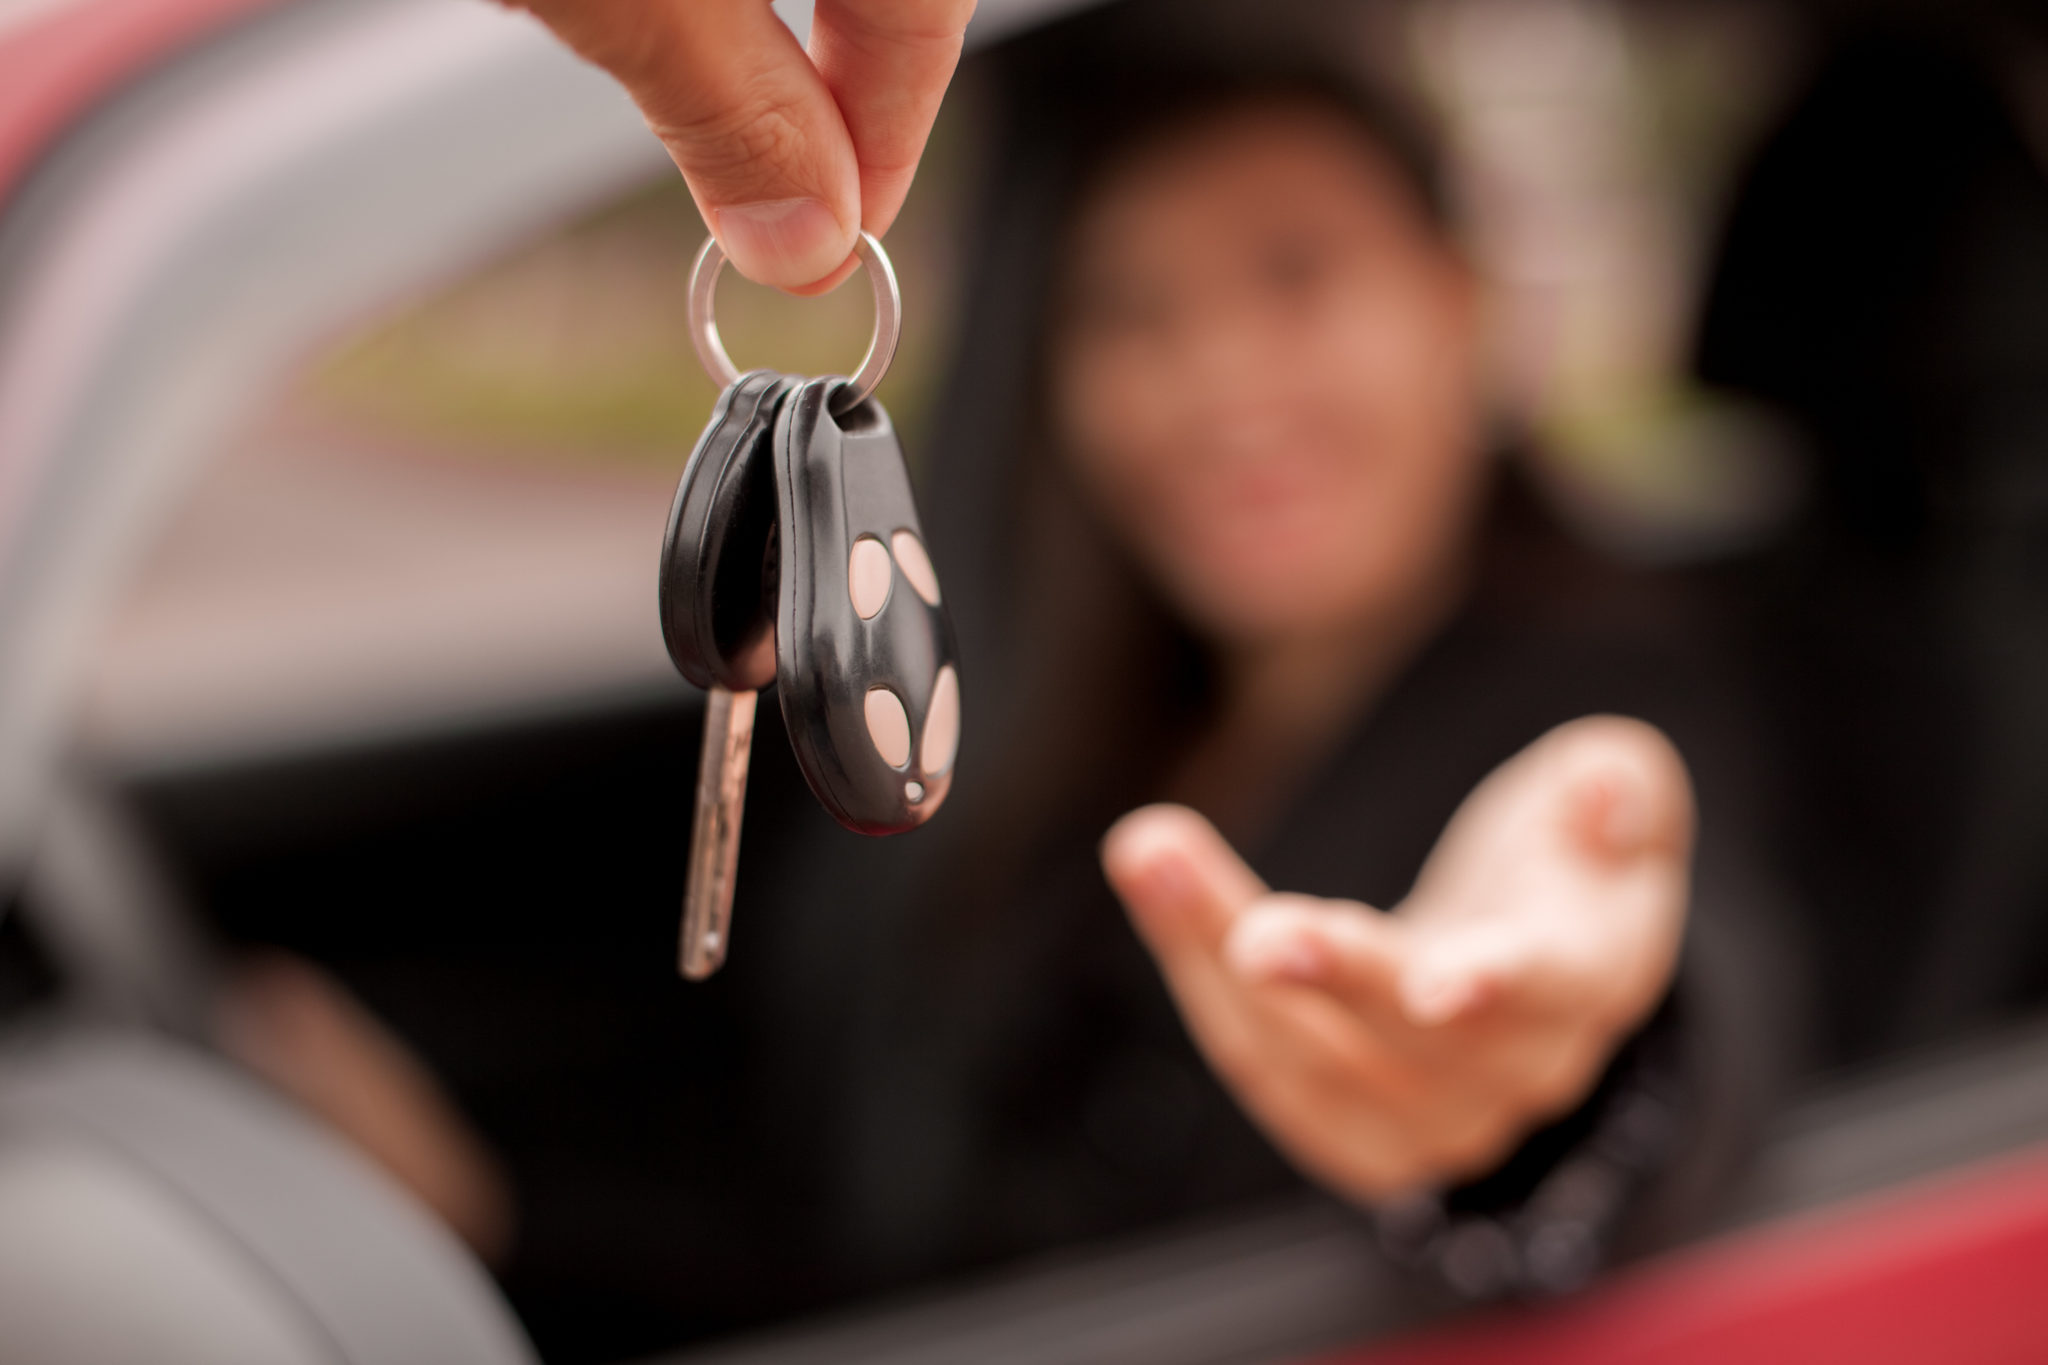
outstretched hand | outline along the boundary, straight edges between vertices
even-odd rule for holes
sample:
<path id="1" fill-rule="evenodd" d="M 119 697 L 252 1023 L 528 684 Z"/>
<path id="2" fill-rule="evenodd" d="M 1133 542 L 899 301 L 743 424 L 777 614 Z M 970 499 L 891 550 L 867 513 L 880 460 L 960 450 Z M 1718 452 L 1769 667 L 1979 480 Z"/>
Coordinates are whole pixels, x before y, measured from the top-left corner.
<path id="1" fill-rule="evenodd" d="M 1683 761 L 1661 733 L 1638 721 L 1597 716 L 1558 727 L 1495 771 L 1470 794 L 1445 830 L 1408 899 L 1390 914 L 1364 904 L 1271 892 L 1202 817 L 1184 807 L 1148 806 L 1121 819 L 1103 843 L 1104 869 L 1163 970 L 1191 1033 L 1240 1103 L 1299 1167 L 1339 1192 L 1367 1202 L 1483 1173 L 1503 1160 L 1532 1128 L 1578 1104 L 1619 1044 L 1647 1016 L 1669 984 L 1686 915 L 1694 812 Z"/>
<path id="2" fill-rule="evenodd" d="M 958 56 L 974 0 L 816 0 L 807 53 L 764 0 L 515 0 L 540 17 L 572 48 L 622 81 L 681 170 L 701 213 L 736 268 L 752 280 L 800 293 L 823 292 L 853 270 L 853 244 L 860 229 L 882 235 L 899 211 Z"/>

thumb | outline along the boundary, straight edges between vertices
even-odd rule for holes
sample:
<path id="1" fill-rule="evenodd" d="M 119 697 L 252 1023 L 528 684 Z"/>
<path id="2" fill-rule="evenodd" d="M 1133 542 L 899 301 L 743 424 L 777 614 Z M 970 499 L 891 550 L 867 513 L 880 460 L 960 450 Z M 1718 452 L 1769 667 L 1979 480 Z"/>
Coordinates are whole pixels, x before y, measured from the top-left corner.
<path id="1" fill-rule="evenodd" d="M 1188 807 L 1155 804 L 1130 813 L 1114 824 L 1102 843 L 1104 873 L 1153 951 L 1170 967 L 1191 958 L 1216 959 L 1235 920 L 1247 905 L 1266 893 L 1265 885 L 1208 821 Z"/>
<path id="2" fill-rule="evenodd" d="M 853 143 L 832 93 L 791 32 L 761 0 L 522 0 L 567 43 L 623 83 L 682 172 L 699 209 L 736 269 L 754 281 L 804 293 L 835 275 L 850 257 L 861 220 L 860 177 Z"/>

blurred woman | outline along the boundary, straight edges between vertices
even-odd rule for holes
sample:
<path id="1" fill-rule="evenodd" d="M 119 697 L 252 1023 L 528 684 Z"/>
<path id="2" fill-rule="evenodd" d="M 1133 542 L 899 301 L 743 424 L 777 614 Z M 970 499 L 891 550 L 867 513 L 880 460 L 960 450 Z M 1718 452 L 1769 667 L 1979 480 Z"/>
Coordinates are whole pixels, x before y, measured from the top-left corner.
<path id="1" fill-rule="evenodd" d="M 971 725 L 935 872 L 861 903 L 860 934 L 893 928 L 846 1014 L 866 1014 L 856 1145 L 844 1230 L 904 1276 L 1114 1232 L 1310 1182 L 1380 1214 L 1392 1243 L 1476 1294 L 1579 1283 L 1630 1228 L 1650 1237 L 1726 1156 L 1746 1100 L 1716 1065 L 1730 1028 L 1768 1029 L 1778 1007 L 1757 926 L 1770 897 L 1746 850 L 1753 805 L 1730 718 L 1675 605 L 1580 553 L 1545 518 L 1488 422 L 1481 304 L 1425 146 L 1408 123 L 1349 79 L 1307 66 L 1172 60 L 1112 46 L 1091 59 L 1058 36 L 1044 66 L 1015 53 L 1006 100 L 1016 110 L 951 401 L 943 414 L 926 521 L 962 633 Z M 846 849 L 870 885 L 901 852 Z M 1744 1083 L 1763 1087 L 1775 1038 L 1749 1052 Z"/>

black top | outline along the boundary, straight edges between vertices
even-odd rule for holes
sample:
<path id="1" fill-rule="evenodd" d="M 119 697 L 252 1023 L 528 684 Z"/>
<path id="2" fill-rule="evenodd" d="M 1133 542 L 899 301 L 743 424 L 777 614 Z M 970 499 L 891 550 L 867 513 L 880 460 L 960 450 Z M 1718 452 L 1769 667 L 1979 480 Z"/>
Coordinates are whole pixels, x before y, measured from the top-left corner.
<path id="1" fill-rule="evenodd" d="M 899 844 L 823 838 L 781 866 L 798 873 L 776 892 L 779 947 L 815 965 L 791 1050 L 835 1059 L 815 1078 L 837 1107 L 829 1127 L 853 1139 L 830 1160 L 850 1163 L 835 1182 L 846 1255 L 889 1283 L 1120 1233 L 1305 1185 L 1240 1112 L 1189 1041 L 1156 968 L 1102 879 L 1094 852 L 1107 820 L 1083 810 L 1037 845 L 1019 880 L 952 881 L 936 903 L 926 873 L 943 858 L 940 826 Z M 1459 802 L 1495 767 L 1559 722 L 1602 711 L 1636 715 L 1662 727 L 1688 757 L 1698 790 L 1701 818 L 1679 1069 L 1693 1141 L 1664 1155 L 1687 1201 L 1731 1156 L 1738 1132 L 1802 1044 L 1784 907 L 1754 849 L 1759 798 L 1741 724 L 1707 656 L 1636 620 L 1577 623 L 1483 596 L 1469 604 L 1290 801 L 1269 838 L 1244 852 L 1271 886 L 1397 905 Z M 1686 1212 L 1676 1205 L 1644 1210 L 1652 1238 L 1675 1231 Z M 962 784 L 1005 780 L 963 755 Z"/>

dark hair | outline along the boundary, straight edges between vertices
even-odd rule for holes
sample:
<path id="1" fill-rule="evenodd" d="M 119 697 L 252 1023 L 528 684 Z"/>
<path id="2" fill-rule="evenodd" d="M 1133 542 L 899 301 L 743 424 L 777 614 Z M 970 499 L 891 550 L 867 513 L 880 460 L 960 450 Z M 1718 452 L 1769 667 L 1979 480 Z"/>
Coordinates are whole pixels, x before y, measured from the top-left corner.
<path id="1" fill-rule="evenodd" d="M 1066 203 L 1069 213 L 1092 194 L 1104 177 L 1156 144 L 1249 109 L 1300 107 L 1330 114 L 1359 135 L 1372 150 L 1384 156 L 1424 217 L 1439 231 L 1450 231 L 1453 219 L 1441 158 L 1418 113 L 1353 72 L 1296 55 L 1225 59 L 1209 56 L 1070 64 L 1034 102 L 1039 120 L 1047 119 L 1047 100 L 1054 103 L 1071 144 Z"/>
<path id="2" fill-rule="evenodd" d="M 939 418 L 929 524 L 962 632 L 963 674 L 977 714 L 962 750 L 981 776 L 956 790 L 951 820 L 959 856 L 938 900 L 956 926 L 964 899 L 987 902 L 991 888 L 1011 886 L 1052 849 L 1090 844 L 1117 814 L 1158 795 L 1164 767 L 1205 717 L 1211 694 L 1207 655 L 1078 497 L 1045 425 L 1050 317 L 1067 229 L 1104 178 L 1152 145 L 1249 108 L 1305 106 L 1337 116 L 1392 167 L 1428 224 L 1447 235 L 1453 226 L 1438 159 L 1420 121 L 1353 71 L 1293 53 L 1246 55 L 1214 50 L 1167 50 L 1130 38 L 1114 17 L 1057 28 L 1001 54 L 980 73 L 1001 107 L 963 343 Z"/>

